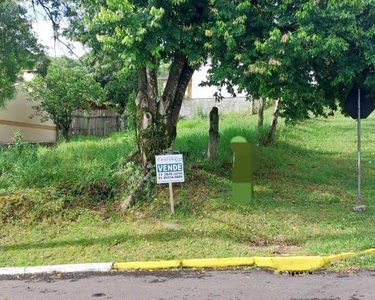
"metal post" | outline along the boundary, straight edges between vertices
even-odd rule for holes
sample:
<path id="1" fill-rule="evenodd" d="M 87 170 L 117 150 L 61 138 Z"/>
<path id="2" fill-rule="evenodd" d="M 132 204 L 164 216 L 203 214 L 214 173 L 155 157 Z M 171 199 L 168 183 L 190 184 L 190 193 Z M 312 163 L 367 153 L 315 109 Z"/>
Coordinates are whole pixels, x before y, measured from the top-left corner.
<path id="1" fill-rule="evenodd" d="M 359 88 L 358 90 L 358 110 L 357 127 L 358 145 L 357 156 L 357 166 L 358 184 L 357 199 L 359 204 L 361 205 L 362 203 L 361 190 L 361 117 L 360 113 L 361 111 L 360 102 L 361 92 Z"/>
<path id="2" fill-rule="evenodd" d="M 358 105 L 357 126 L 357 136 L 358 140 L 357 147 L 357 187 L 357 204 L 354 208 L 355 211 L 364 211 L 367 207 L 364 205 L 361 193 L 361 104 L 360 106 L 361 92 L 359 88 L 358 90 Z"/>

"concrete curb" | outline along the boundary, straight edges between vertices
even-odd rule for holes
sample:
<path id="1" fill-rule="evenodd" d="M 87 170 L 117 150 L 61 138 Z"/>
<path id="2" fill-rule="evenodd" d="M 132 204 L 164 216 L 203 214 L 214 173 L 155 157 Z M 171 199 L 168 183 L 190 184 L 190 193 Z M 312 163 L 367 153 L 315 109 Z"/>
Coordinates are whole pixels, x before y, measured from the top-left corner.
<path id="1" fill-rule="evenodd" d="M 95 272 L 109 272 L 113 270 L 118 271 L 143 270 L 177 269 L 180 268 L 222 268 L 246 266 L 254 266 L 262 268 L 268 268 L 275 269 L 279 271 L 313 271 L 335 262 L 363 255 L 368 255 L 375 254 L 375 248 L 371 248 L 357 253 L 351 252 L 328 256 L 302 256 L 280 257 L 246 257 L 224 258 L 194 259 L 171 260 L 155 261 L 126 262 L 112 263 L 100 263 L 72 264 L 45 266 L 29 267 L 0 268 L 0 276 L 8 276 L 32 274 L 51 273 L 72 273 Z"/>
<path id="2" fill-rule="evenodd" d="M 85 264 L 73 264 L 55 265 L 47 266 L 25 267 L 20 267 L 0 268 L 0 275 L 22 275 L 31 274 L 54 273 L 69 273 L 92 272 L 108 272 L 112 270 L 113 263 L 89 263 Z"/>

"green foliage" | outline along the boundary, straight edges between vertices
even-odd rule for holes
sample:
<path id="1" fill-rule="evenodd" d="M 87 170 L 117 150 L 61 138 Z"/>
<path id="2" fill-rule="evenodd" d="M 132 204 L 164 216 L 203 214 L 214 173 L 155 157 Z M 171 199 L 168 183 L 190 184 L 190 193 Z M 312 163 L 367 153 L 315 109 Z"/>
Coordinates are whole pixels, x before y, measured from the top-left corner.
<path id="1" fill-rule="evenodd" d="M 374 139 L 375 114 L 363 121 L 363 191 L 368 210 L 359 214 L 351 209 L 356 202 L 356 127 L 354 121 L 339 115 L 328 119 L 318 118 L 287 128 L 281 126 L 276 147 L 261 147 L 261 167 L 256 173 L 255 192 L 256 202 L 249 206 L 238 206 L 231 203 L 232 167 L 229 143 L 234 135 L 244 135 L 248 141 L 257 141 L 257 117 L 244 114 L 221 116 L 220 162 L 216 164 L 207 161 L 201 153 L 207 149 L 208 120 L 181 120 L 178 129 L 180 134 L 176 141 L 176 150 L 191 151 L 189 157 L 185 154 L 186 183 L 174 185 L 176 215 L 170 216 L 168 188 L 165 184 L 154 187 L 152 202 L 140 201 L 125 214 L 117 210 L 118 205 L 110 201 L 91 204 L 87 186 L 101 179 L 120 193 L 126 186 L 126 180 L 140 169 L 130 163 L 126 171 L 123 167 L 123 157 L 129 153 L 134 145 L 129 135 L 116 134 L 104 139 L 89 137 L 74 137 L 71 143 L 60 144 L 53 148 L 37 147 L 38 159 L 28 160 L 23 164 L 14 164 L 7 172 L 7 178 L 23 169 L 30 169 L 23 174 L 33 180 L 27 183 L 22 176 L 16 177 L 5 193 L 0 193 L 1 245 L 0 266 L 17 266 L 98 261 L 118 261 L 126 257 L 129 261 L 208 257 L 323 255 L 362 250 L 373 247 L 374 225 L 375 217 L 373 213 L 375 188 L 374 149 L 371 144 Z M 330 266 L 329 269 L 351 270 L 361 268 L 373 269 L 375 258 L 371 255 L 358 259 L 353 259 Z M 123 174 L 112 180 L 110 175 L 119 172 Z M 266 120 L 270 119 L 272 111 L 266 111 Z M 82 192 L 77 194 L 78 184 Z"/>
<path id="2" fill-rule="evenodd" d="M 203 107 L 201 105 L 196 108 L 194 113 L 193 116 L 194 119 L 206 119 L 208 118 L 208 114 L 204 112 Z"/>
<path id="3" fill-rule="evenodd" d="M 43 56 L 37 63 L 35 67 L 37 75 L 44 77 L 47 75 L 48 67 L 51 64 L 52 60 L 47 56 Z"/>
<path id="4" fill-rule="evenodd" d="M 211 3 L 210 1 L 177 1 L 169 0 L 144 2 L 134 1 L 120 1 L 96 2 L 88 1 L 80 2 L 72 0 L 73 5 L 76 15 L 70 19 L 71 27 L 68 31 L 69 36 L 79 40 L 96 51 L 116 56 L 123 62 L 123 66 L 127 70 L 131 69 L 136 70 L 140 67 L 156 67 L 162 62 L 168 65 L 178 53 L 187 56 L 191 66 L 198 68 L 207 59 L 207 51 L 202 47 L 206 41 L 205 29 L 208 25 Z"/>
<path id="5" fill-rule="evenodd" d="M 21 131 L 17 130 L 16 130 L 12 139 L 12 146 L 11 146 L 13 150 L 14 151 L 19 155 L 21 155 L 29 146 L 28 142 L 25 140 L 23 136 Z"/>
<path id="6" fill-rule="evenodd" d="M 143 2 L 135 1 L 88 1 L 82 2 L 71 0 L 72 12 L 70 36 L 74 36 L 98 52 L 108 53 L 122 61 L 126 70 L 135 69 L 141 66 L 156 67 L 162 62 L 170 63 L 178 52 L 187 56 L 190 66 L 197 68 L 206 62 L 207 57 L 211 57 L 212 65 L 210 83 L 224 86 L 234 94 L 234 85 L 256 98 L 280 99 L 280 112 L 289 123 L 308 118 L 311 114 L 326 116 L 332 114 L 342 103 L 348 91 L 355 84 L 361 85 L 375 94 L 374 50 L 375 32 L 373 27 L 375 16 L 375 6 L 373 1 L 354 0 L 350 1 L 332 0 L 328 1 L 302 0 L 297 1 L 289 0 L 276 4 L 267 0 L 255 1 L 182 1 L 168 0 Z"/>
<path id="7" fill-rule="evenodd" d="M 30 23 L 26 20 L 26 10 L 14 0 L 2 0 L 0 3 L 0 108 L 4 105 L 6 101 L 12 98 L 15 91 L 14 84 L 21 69 L 32 67 L 37 60 L 41 55 L 41 47 L 37 44 L 37 40 L 32 32 Z"/>
<path id="8" fill-rule="evenodd" d="M 375 38 L 373 26 L 375 19 L 375 4 L 371 1 L 341 1 L 337 0 L 325 1 L 303 0 L 305 1 L 284 1 L 279 6 L 267 1 L 257 1 L 256 5 L 250 1 L 234 2 L 216 1 L 216 11 L 213 15 L 215 24 L 208 33 L 211 38 L 210 45 L 213 61 L 211 83 L 227 84 L 229 91 L 233 92 L 233 84 L 255 97 L 281 99 L 280 112 L 289 123 L 308 118 L 311 114 L 325 116 L 330 114 L 343 104 L 346 95 L 353 85 L 357 84 L 370 90 L 375 96 L 374 79 L 374 48 Z"/>
<path id="9" fill-rule="evenodd" d="M 91 77 L 81 69 L 77 67 L 70 67 L 64 65 L 71 63 L 67 61 L 60 61 L 54 63 L 49 66 L 45 77 L 37 77 L 26 85 L 28 92 L 29 100 L 40 102 L 34 106 L 37 115 L 41 116 L 42 120 L 51 119 L 62 133 L 64 139 L 68 139 L 69 135 L 69 128 L 72 121 L 73 112 L 78 109 L 84 109 L 89 107 L 91 102 L 98 104 L 104 100 L 104 92 L 98 83 Z"/>
<path id="10" fill-rule="evenodd" d="M 127 115 L 127 128 L 133 131 L 137 130 L 136 129 L 136 105 L 134 100 L 136 96 L 136 93 L 134 92 L 128 96 L 132 98 L 131 100 L 130 98 L 128 102 L 127 102 L 125 110 Z"/>
<path id="11" fill-rule="evenodd" d="M 123 168 L 122 160 L 134 148 L 133 139 L 130 133 L 126 135 L 118 133 L 103 139 L 92 137 L 73 137 L 69 143 L 63 143 L 49 147 L 26 144 L 19 136 L 15 144 L 7 148 L 0 148 L 0 191 L 9 191 L 22 192 L 28 189 L 42 191 L 52 198 L 56 197 L 67 203 L 78 204 L 88 207 L 114 199 L 114 191 L 122 187 L 126 187 L 126 181 L 120 180 L 116 174 Z"/>
<path id="12" fill-rule="evenodd" d="M 128 103 L 133 102 L 135 98 L 137 89 L 137 75 L 135 71 L 124 69 L 123 62 L 115 54 L 105 54 L 104 52 L 96 50 L 98 51 L 91 51 L 83 57 L 83 61 L 88 68 L 88 70 L 95 80 L 100 83 L 106 94 L 106 104 L 116 109 L 121 115 L 126 109 Z"/>

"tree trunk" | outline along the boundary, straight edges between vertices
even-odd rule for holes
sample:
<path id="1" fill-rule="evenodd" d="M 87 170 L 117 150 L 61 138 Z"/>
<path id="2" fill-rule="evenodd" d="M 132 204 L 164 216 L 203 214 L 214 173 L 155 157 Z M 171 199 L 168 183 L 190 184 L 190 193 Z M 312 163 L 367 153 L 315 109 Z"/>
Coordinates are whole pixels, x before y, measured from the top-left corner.
<path id="1" fill-rule="evenodd" d="M 250 112 L 249 110 L 250 115 L 253 115 L 254 113 L 254 100 L 252 96 L 250 96 Z"/>
<path id="2" fill-rule="evenodd" d="M 279 110 L 279 100 L 278 98 L 275 102 L 275 106 L 272 120 L 270 129 L 266 139 L 263 144 L 265 145 L 269 145 L 274 143 L 278 120 Z"/>
<path id="3" fill-rule="evenodd" d="M 216 160 L 217 158 L 217 153 L 220 139 L 219 128 L 219 120 L 218 109 L 217 107 L 213 107 L 210 113 L 210 121 L 209 140 L 207 158 L 210 160 Z"/>
<path id="4" fill-rule="evenodd" d="M 138 72 L 138 93 L 136 98 L 137 140 L 142 159 L 142 164 L 145 169 L 149 162 L 154 162 L 155 155 L 162 154 L 163 151 L 171 146 L 176 136 L 176 128 L 179 114 L 186 89 L 194 71 L 189 65 L 186 57 L 179 54 L 175 56 L 171 67 L 166 87 L 161 98 L 158 98 L 158 94 L 157 75 L 156 68 L 140 68 Z"/>
<path id="5" fill-rule="evenodd" d="M 258 101 L 258 128 L 261 128 L 263 126 L 264 120 L 264 108 L 265 102 L 264 98 L 260 98 Z"/>
<path id="6" fill-rule="evenodd" d="M 69 141 L 70 137 L 69 130 L 70 132 L 70 123 L 62 122 L 56 124 L 58 129 L 58 140 L 61 141 L 65 141 L 65 142 Z"/>

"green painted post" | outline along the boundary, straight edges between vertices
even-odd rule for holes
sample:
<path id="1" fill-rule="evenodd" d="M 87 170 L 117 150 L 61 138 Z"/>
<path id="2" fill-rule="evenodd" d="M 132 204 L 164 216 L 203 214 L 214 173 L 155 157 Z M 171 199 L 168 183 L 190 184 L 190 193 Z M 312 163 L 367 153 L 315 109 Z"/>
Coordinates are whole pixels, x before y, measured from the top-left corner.
<path id="1" fill-rule="evenodd" d="M 259 167 L 259 163 L 260 157 L 259 148 L 254 144 L 248 143 L 245 138 L 239 136 L 235 136 L 231 141 L 231 148 L 234 153 L 233 164 L 233 178 L 232 191 L 233 201 L 239 204 L 249 204 L 253 201 L 254 197 L 253 183 L 254 177 L 254 173 Z"/>

